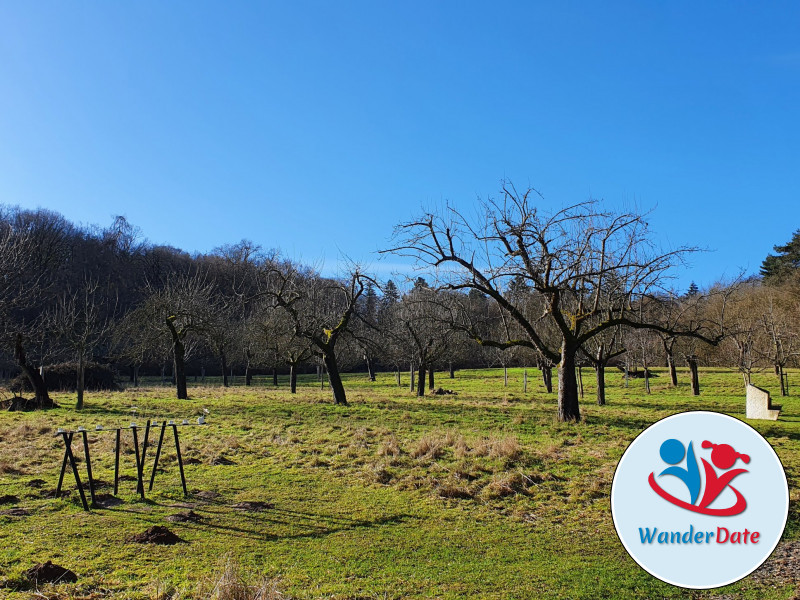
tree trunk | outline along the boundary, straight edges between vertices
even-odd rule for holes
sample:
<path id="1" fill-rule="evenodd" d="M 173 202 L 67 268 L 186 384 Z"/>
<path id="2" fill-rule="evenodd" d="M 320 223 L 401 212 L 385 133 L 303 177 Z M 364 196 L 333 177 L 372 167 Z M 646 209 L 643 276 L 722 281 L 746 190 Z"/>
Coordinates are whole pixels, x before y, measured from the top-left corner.
<path id="1" fill-rule="evenodd" d="M 504 387 L 507 387 L 508 383 L 508 373 L 507 366 L 505 365 L 503 366 L 504 382 Z"/>
<path id="2" fill-rule="evenodd" d="M 452 362 L 449 362 L 449 377 L 450 379 L 454 379 L 455 377 L 454 371 L 454 367 Z"/>
<path id="3" fill-rule="evenodd" d="M 252 384 L 252 373 L 250 367 L 249 361 L 248 361 L 245 366 L 245 385 L 247 386 L 251 386 Z"/>
<path id="4" fill-rule="evenodd" d="M 376 377 L 373 362 L 369 354 L 365 354 L 364 356 L 368 372 L 369 381 L 374 382 L 376 381 Z"/>
<path id="5" fill-rule="evenodd" d="M 187 386 L 185 370 L 185 346 L 181 341 L 176 339 L 173 344 L 174 360 L 174 367 L 173 371 L 178 399 L 188 399 Z"/>
<path id="6" fill-rule="evenodd" d="M 18 333 L 15 343 L 15 358 L 20 368 L 28 379 L 33 390 L 35 403 L 38 409 L 52 408 L 54 404 L 48 393 L 44 379 L 38 371 L 27 363 L 26 355 L 22 343 L 22 336 Z"/>
<path id="7" fill-rule="evenodd" d="M 780 392 L 782 397 L 789 395 L 786 389 L 786 385 L 784 376 L 783 365 L 777 365 L 779 373 L 780 383 Z"/>
<path id="8" fill-rule="evenodd" d="M 84 395 L 85 373 L 84 355 L 82 351 L 79 355 L 77 375 L 77 396 L 76 409 L 81 410 L 84 405 Z"/>
<path id="9" fill-rule="evenodd" d="M 578 370 L 577 368 L 578 376 L 577 374 L 578 379 L 579 395 L 581 400 L 583 400 L 584 396 L 584 389 L 582 375 L 582 366 L 578 366 Z"/>
<path id="10" fill-rule="evenodd" d="M 544 385 L 547 393 L 552 393 L 553 389 L 552 382 L 552 368 L 549 366 L 542 366 L 541 371 Z"/>
<path id="11" fill-rule="evenodd" d="M 562 348 L 562 358 L 558 370 L 558 420 L 562 422 L 575 422 L 580 421 L 580 416 L 578 390 L 576 374 L 576 358 L 577 348 L 573 348 L 565 344 Z"/>
<path id="12" fill-rule="evenodd" d="M 415 372 L 413 363 L 411 363 L 410 366 L 410 386 L 409 390 L 413 392 L 415 389 Z"/>
<path id="13" fill-rule="evenodd" d="M 223 387 L 229 387 L 229 381 L 227 373 L 227 365 L 226 354 L 224 351 L 220 353 L 221 370 L 222 368 Z"/>
<path id="14" fill-rule="evenodd" d="M 428 389 L 432 391 L 435 389 L 435 380 L 434 369 L 432 366 L 428 372 Z"/>
<path id="15" fill-rule="evenodd" d="M 272 373 L 273 385 L 274 387 L 278 387 L 278 376 L 277 367 L 273 365 Z"/>
<path id="16" fill-rule="evenodd" d="M 418 368 L 417 396 L 421 397 L 425 395 L 425 383 L 426 367 L 421 362 Z"/>
<path id="17" fill-rule="evenodd" d="M 134 365 L 133 370 L 133 379 L 134 387 L 138 388 L 139 386 L 139 375 L 140 365 Z"/>
<path id="18" fill-rule="evenodd" d="M 671 351 L 667 351 L 667 364 L 669 371 L 670 378 L 670 382 L 672 387 L 677 387 L 678 385 L 677 373 L 674 355 Z"/>
<path id="19" fill-rule="evenodd" d="M 396 371 L 396 376 L 397 386 L 400 387 L 401 387 L 401 378 L 399 366 Z"/>
<path id="20" fill-rule="evenodd" d="M 525 369 L 523 375 L 523 393 L 527 393 L 527 384 L 528 382 L 527 369 Z"/>
<path id="21" fill-rule="evenodd" d="M 290 366 L 290 393 L 295 394 L 296 392 L 297 376 L 297 372 L 295 364 L 291 363 Z"/>
<path id="22" fill-rule="evenodd" d="M 698 372 L 697 357 L 693 356 L 687 356 L 686 360 L 690 369 L 691 379 L 692 394 L 696 396 L 700 395 L 699 375 Z"/>
<path id="23" fill-rule="evenodd" d="M 340 405 L 348 405 L 344 388 L 339 371 L 335 355 L 333 352 L 326 352 L 323 357 L 328 374 L 329 381 L 334 397 L 335 404 Z"/>
<path id="24" fill-rule="evenodd" d="M 596 363 L 595 365 L 597 388 L 597 403 L 600 407 L 606 404 L 605 384 L 604 371 L 605 373 L 605 365 L 601 363 Z"/>

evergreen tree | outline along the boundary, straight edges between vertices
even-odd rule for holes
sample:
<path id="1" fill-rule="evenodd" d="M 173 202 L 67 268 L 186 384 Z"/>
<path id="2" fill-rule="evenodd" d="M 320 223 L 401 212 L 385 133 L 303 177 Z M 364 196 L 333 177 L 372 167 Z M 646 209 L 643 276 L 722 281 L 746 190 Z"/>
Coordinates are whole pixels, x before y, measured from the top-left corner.
<path id="1" fill-rule="evenodd" d="M 775 245 L 774 249 L 777 254 L 768 254 L 761 267 L 761 274 L 765 281 L 774 283 L 782 281 L 791 274 L 800 271 L 800 228 L 793 233 L 791 240 L 786 244 L 781 246 Z"/>
<path id="2" fill-rule="evenodd" d="M 400 294 L 396 285 L 392 280 L 388 280 L 383 288 L 383 304 L 386 306 L 393 304 L 400 300 Z"/>
<path id="3" fill-rule="evenodd" d="M 691 297 L 695 296 L 699 293 L 699 289 L 697 285 L 694 281 L 692 281 L 689 287 L 686 296 Z"/>

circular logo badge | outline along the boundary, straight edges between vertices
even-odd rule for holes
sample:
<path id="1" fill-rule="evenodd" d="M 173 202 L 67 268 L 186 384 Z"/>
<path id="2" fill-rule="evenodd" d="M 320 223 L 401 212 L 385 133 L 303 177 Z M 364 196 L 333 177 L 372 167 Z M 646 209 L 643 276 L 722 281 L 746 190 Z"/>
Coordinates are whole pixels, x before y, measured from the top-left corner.
<path id="1" fill-rule="evenodd" d="M 779 459 L 769 443 L 753 428 L 733 417 L 713 412 L 697 411 L 677 414 L 656 422 L 639 435 L 628 447 L 617 466 L 611 490 L 612 515 L 617 534 L 628 553 L 646 571 L 665 582 L 685 588 L 706 589 L 730 584 L 748 575 L 768 558 L 780 540 L 788 517 L 789 495 L 786 477 Z"/>

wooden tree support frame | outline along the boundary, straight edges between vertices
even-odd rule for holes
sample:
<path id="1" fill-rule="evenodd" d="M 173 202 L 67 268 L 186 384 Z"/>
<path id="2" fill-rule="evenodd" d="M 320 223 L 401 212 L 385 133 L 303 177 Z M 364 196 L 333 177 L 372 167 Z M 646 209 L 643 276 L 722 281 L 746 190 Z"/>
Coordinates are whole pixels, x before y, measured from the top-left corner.
<path id="1" fill-rule="evenodd" d="M 150 429 L 160 425 L 160 433 L 147 491 L 152 491 L 167 427 L 172 430 L 183 492 L 186 498 L 188 494 L 178 432 L 178 423 L 164 421 L 159 424 L 148 420 L 144 428 L 144 435 L 140 450 L 138 430 L 142 428 L 134 424 L 129 427 L 112 429 L 97 429 L 96 432 L 115 431 L 114 495 L 118 495 L 119 483 L 119 470 L 121 447 L 121 431 L 131 430 L 134 445 L 137 476 L 137 492 L 140 496 L 141 500 L 145 500 L 145 462 L 150 441 Z M 84 510 L 98 507 L 95 492 L 95 482 L 93 476 L 87 430 L 80 428 L 76 431 L 67 431 L 59 430 L 57 434 L 63 438 L 65 449 L 55 496 L 60 498 L 67 465 L 70 465 Z M 83 446 L 91 503 L 87 501 L 72 446 L 73 439 L 75 432 L 82 435 Z M 184 426 L 189 424 L 184 421 Z"/>

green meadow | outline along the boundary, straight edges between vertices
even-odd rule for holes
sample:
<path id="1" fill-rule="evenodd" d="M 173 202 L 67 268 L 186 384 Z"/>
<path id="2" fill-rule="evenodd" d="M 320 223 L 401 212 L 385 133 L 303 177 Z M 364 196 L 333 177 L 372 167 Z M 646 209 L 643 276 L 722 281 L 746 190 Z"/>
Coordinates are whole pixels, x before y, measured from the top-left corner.
<path id="1" fill-rule="evenodd" d="M 583 423 L 558 424 L 555 394 L 546 394 L 535 369 L 530 369 L 527 394 L 522 389 L 523 369 L 510 369 L 507 388 L 499 370 L 456 371 L 455 380 L 437 372 L 437 384 L 456 393 L 418 398 L 408 390 L 408 373 L 397 388 L 394 374 L 386 372 L 370 383 L 362 373 L 345 376 L 350 406 L 334 406 L 314 376 L 303 376 L 296 395 L 257 378 L 252 387 L 193 386 L 188 401 L 174 400 L 172 388 L 155 385 L 113 393 L 88 393 L 84 411 L 74 411 L 72 395 L 55 395 L 62 408 L 36 413 L 0 413 L 0 568 L 0 598 L 129 598 L 133 599 L 234 598 L 248 586 L 263 598 L 397 599 L 402 598 L 797 598 L 798 582 L 785 568 L 758 572 L 724 589 L 696 592 L 665 585 L 642 570 L 627 555 L 613 529 L 609 497 L 615 466 L 628 444 L 648 425 L 669 414 L 702 408 L 744 418 L 744 393 L 741 376 L 733 371 L 708 369 L 701 371 L 702 396 L 692 398 L 685 370 L 678 389 L 670 389 L 665 371 L 651 381 L 652 394 L 645 393 L 643 380 L 624 381 L 619 372 L 607 372 L 608 405 L 595 405 L 592 371 L 584 369 Z M 189 495 L 182 494 L 174 444 L 167 436 L 153 490 L 143 502 L 136 494 L 134 451 L 129 431 L 122 445 L 120 505 L 84 512 L 69 468 L 65 480 L 66 497 L 53 499 L 64 449 L 56 428 L 129 425 L 133 405 L 139 408 L 135 421 L 196 418 L 208 408 L 207 426 L 179 428 Z M 788 526 L 776 556 L 795 548 L 800 532 L 798 476 L 800 472 L 800 404 L 793 387 L 778 422 L 749 422 L 770 441 L 784 464 L 790 485 L 791 505 Z M 93 474 L 99 482 L 98 494 L 112 493 L 114 434 L 90 432 Z M 24 578 L 25 570 L 48 559 L 77 573 L 78 583 L 31 587 Z M 184 541 L 174 545 L 141 544 L 130 539 L 153 525 L 165 525 Z M 777 395 L 777 378 L 762 372 L 752 381 Z M 191 510 L 197 519 L 176 523 L 166 518 Z M 800 387 L 800 373 L 792 371 L 789 383 Z M 151 445 L 147 457 L 148 476 L 155 451 Z M 80 444 L 72 444 L 78 458 L 83 456 Z"/>

